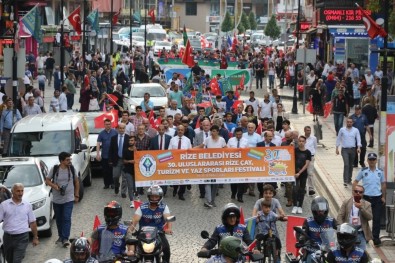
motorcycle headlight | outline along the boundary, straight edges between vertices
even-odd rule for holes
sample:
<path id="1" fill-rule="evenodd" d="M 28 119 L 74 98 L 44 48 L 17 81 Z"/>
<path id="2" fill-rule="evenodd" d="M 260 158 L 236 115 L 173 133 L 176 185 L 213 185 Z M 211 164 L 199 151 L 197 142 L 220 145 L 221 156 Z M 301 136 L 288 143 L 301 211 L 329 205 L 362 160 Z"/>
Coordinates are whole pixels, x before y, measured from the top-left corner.
<path id="1" fill-rule="evenodd" d="M 142 247 L 144 252 L 147 253 L 153 253 L 153 252 L 155 248 L 156 242 L 151 242 L 153 243 L 143 243 Z"/>
<path id="2" fill-rule="evenodd" d="M 44 198 L 42 199 L 37 201 L 31 204 L 32 206 L 33 211 L 36 210 L 45 205 L 46 201 L 46 198 Z"/>

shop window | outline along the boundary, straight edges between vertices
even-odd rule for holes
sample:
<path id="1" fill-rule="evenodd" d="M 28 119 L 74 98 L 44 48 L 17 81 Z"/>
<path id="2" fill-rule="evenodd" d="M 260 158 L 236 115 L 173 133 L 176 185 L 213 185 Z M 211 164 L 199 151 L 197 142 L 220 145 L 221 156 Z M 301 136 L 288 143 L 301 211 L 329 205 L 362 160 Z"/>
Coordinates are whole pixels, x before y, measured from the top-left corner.
<path id="1" fill-rule="evenodd" d="M 186 6 L 186 12 L 185 12 L 187 16 L 196 16 L 197 14 L 197 3 L 195 2 L 187 2 L 185 6 Z"/>

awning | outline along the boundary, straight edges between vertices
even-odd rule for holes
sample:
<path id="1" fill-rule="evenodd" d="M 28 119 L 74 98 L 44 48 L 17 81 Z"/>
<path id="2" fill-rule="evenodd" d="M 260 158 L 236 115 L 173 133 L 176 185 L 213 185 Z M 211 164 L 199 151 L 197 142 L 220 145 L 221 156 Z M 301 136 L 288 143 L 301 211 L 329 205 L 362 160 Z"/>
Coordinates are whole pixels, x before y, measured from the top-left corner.
<path id="1" fill-rule="evenodd" d="M 29 1 L 23 2 L 25 1 L 21 1 L 23 4 L 23 6 L 34 6 L 38 4 L 38 6 L 47 6 L 47 3 L 45 1 L 41 2 L 35 1 Z"/>
<path id="2" fill-rule="evenodd" d="M 316 32 L 317 30 L 317 28 L 315 27 L 313 27 L 309 29 L 300 33 L 304 34 L 311 34 Z"/>

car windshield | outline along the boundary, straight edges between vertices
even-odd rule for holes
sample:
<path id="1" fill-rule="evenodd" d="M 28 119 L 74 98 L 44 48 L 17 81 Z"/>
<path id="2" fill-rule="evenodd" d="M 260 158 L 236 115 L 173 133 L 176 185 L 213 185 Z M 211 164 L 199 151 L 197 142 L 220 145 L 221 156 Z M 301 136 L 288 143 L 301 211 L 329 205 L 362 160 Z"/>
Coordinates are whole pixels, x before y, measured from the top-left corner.
<path id="1" fill-rule="evenodd" d="M 154 40 L 162 40 L 166 39 L 166 34 L 162 33 L 148 33 L 147 36 L 147 40 L 151 41 Z"/>
<path id="2" fill-rule="evenodd" d="M 160 46 L 166 46 L 171 47 L 171 43 L 169 42 L 161 41 L 157 41 L 156 40 L 155 45 Z"/>
<path id="3" fill-rule="evenodd" d="M 144 41 L 144 38 L 139 36 L 132 36 L 132 40 L 137 41 Z"/>
<path id="4" fill-rule="evenodd" d="M 41 131 L 39 132 L 17 133 L 13 133 L 11 139 L 11 145 L 10 152 L 11 156 L 57 156 L 61 152 L 73 152 L 70 131 L 47 131 L 43 132 Z"/>
<path id="5" fill-rule="evenodd" d="M 200 40 L 190 40 L 190 43 L 192 47 L 201 47 L 201 43 Z"/>
<path id="6" fill-rule="evenodd" d="M 37 167 L 33 163 L 28 165 L 8 165 L 0 166 L 0 182 L 8 188 L 10 188 L 16 183 L 22 183 L 26 187 L 30 187 L 37 186 L 43 183 L 41 178 Z"/>
<path id="7" fill-rule="evenodd" d="M 145 87 L 147 86 L 141 86 L 139 87 L 132 87 L 130 94 L 131 97 L 143 98 L 144 94 L 144 93 L 148 92 L 150 95 L 150 97 L 164 97 L 166 96 L 165 92 L 163 88 L 159 86 Z"/>
<path id="8" fill-rule="evenodd" d="M 183 37 L 181 36 L 183 35 L 176 33 L 172 32 L 168 34 L 170 35 L 169 36 L 172 38 L 178 39 Z"/>
<path id="9" fill-rule="evenodd" d="M 130 32 L 130 28 L 128 27 L 125 27 L 121 28 L 118 32 L 118 34 L 129 34 Z"/>

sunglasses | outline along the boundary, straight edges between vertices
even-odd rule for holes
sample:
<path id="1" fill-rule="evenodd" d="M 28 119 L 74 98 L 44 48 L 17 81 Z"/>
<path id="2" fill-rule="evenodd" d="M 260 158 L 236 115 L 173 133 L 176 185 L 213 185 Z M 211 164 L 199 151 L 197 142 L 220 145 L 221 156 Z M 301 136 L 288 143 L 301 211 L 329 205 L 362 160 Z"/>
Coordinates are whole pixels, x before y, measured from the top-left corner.
<path id="1" fill-rule="evenodd" d="M 354 190 L 353 192 L 357 194 L 363 194 L 364 192 L 365 191 Z"/>

